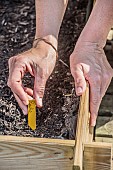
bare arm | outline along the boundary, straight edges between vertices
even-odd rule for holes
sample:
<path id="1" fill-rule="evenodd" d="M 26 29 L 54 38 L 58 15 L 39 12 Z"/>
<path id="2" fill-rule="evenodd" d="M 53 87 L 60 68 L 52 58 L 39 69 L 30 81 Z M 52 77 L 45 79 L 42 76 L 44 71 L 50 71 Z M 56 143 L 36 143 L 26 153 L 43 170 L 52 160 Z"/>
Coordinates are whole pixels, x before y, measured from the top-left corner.
<path id="1" fill-rule="evenodd" d="M 54 0 L 35 0 L 36 4 L 36 37 L 44 37 L 48 35 L 52 35 L 57 39 L 58 37 L 59 29 L 61 25 L 62 20 L 65 12 L 65 10 L 67 6 L 68 0 L 56 0 L 58 1 Z"/>
<path id="2" fill-rule="evenodd" d="M 79 40 L 80 42 L 82 38 L 82 41 L 96 42 L 97 43 L 103 47 L 104 47 L 104 46 L 106 42 L 107 36 L 110 30 L 113 25 L 113 0 L 97 0 L 95 4 L 92 12 L 87 23 L 80 36 Z"/>

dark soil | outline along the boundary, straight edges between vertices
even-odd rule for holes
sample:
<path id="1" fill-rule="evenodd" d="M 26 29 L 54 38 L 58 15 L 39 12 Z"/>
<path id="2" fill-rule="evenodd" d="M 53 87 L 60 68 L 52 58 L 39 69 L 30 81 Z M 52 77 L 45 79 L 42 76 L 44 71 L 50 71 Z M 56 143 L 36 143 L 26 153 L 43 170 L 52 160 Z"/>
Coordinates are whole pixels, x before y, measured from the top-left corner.
<path id="1" fill-rule="evenodd" d="M 88 3 L 83 0 L 79 1 L 70 0 L 61 28 L 59 36 L 59 58 L 57 62 L 56 67 L 53 73 L 50 77 L 47 83 L 45 94 L 43 102 L 43 108 L 39 110 L 37 108 L 37 128 L 34 132 L 28 127 L 27 122 L 27 116 L 24 116 L 15 99 L 11 91 L 7 86 L 8 70 L 8 59 L 12 56 L 31 48 L 35 33 L 35 11 L 34 0 L 5 0 L 0 2 L 0 64 L 0 134 L 3 135 L 29 136 L 40 137 L 44 137 L 72 139 L 74 136 L 74 132 L 76 124 L 77 114 L 78 110 L 79 98 L 75 95 L 74 86 L 74 82 L 70 72 L 69 63 L 69 57 L 72 52 L 79 35 L 85 24 L 86 4 Z M 31 80 L 30 75 L 26 75 L 25 79 L 23 81 L 25 86 L 31 86 Z"/>

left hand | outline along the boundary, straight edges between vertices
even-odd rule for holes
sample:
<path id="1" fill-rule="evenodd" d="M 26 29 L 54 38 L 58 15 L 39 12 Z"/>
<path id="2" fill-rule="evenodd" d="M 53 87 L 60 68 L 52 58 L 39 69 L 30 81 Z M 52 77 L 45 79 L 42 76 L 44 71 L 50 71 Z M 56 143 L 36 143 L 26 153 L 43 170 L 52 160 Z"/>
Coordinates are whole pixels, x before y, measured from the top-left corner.
<path id="1" fill-rule="evenodd" d="M 9 72 L 8 85 L 11 89 L 16 99 L 24 114 L 27 114 L 27 106 L 29 102 L 28 100 L 33 98 L 37 101 L 36 102 L 37 107 L 42 107 L 42 101 L 44 93 L 46 82 L 53 70 L 55 66 L 56 60 L 56 53 L 54 49 L 49 45 L 42 41 L 40 41 L 36 48 L 31 48 L 31 49 L 20 54 L 16 56 L 11 57 L 9 60 Z M 27 72 L 29 72 L 35 78 L 34 83 L 34 89 L 31 89 L 27 87 L 24 87 L 22 83 L 22 78 L 25 76 L 23 75 Z"/>

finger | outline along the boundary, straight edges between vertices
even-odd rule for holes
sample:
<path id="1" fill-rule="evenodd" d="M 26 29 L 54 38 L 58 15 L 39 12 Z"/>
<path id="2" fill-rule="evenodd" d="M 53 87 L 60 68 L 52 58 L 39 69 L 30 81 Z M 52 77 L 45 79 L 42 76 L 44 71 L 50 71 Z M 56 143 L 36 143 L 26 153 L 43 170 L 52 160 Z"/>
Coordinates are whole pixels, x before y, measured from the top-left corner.
<path id="1" fill-rule="evenodd" d="M 24 90 L 23 86 L 22 85 L 22 81 L 21 80 L 24 74 L 24 72 L 23 67 L 20 67 L 20 68 L 16 66 L 11 72 L 9 71 L 10 72 L 8 80 L 8 85 L 11 89 L 19 98 L 25 105 L 28 105 L 28 99 Z"/>
<path id="2" fill-rule="evenodd" d="M 96 121 L 98 113 L 99 108 L 101 101 L 102 98 L 100 92 L 100 86 L 98 83 L 97 86 L 94 82 L 94 84 L 90 84 L 90 114 L 91 112 L 90 120 L 90 124 L 91 126 L 95 126 L 96 125 Z"/>
<path id="3" fill-rule="evenodd" d="M 14 93 L 13 93 L 20 107 L 21 108 L 24 115 L 27 115 L 28 110 L 27 112 L 27 106 L 23 104 L 23 103 L 18 96 Z"/>
<path id="4" fill-rule="evenodd" d="M 85 91 L 86 87 L 86 81 L 83 73 L 82 66 L 77 66 L 75 70 L 74 68 L 74 72 L 72 72 L 73 78 L 74 76 L 75 84 L 76 93 L 79 97 L 79 95 L 83 95 L 81 94 Z"/>
<path id="5" fill-rule="evenodd" d="M 27 115 L 28 114 L 28 110 L 26 105 L 23 104 L 23 103 L 15 93 L 13 93 L 19 105 L 22 110 L 24 115 Z M 28 96 L 28 100 L 32 100 L 33 99 L 30 95 L 26 94 Z"/>
<path id="6" fill-rule="evenodd" d="M 33 96 L 33 90 L 31 88 L 25 87 L 24 86 L 24 90 L 29 96 Z"/>
<path id="7" fill-rule="evenodd" d="M 36 77 L 35 75 L 34 89 L 34 99 L 35 97 L 37 107 L 42 107 L 42 101 L 44 93 L 45 87 L 46 82 L 45 77 L 40 77 L 37 75 Z"/>

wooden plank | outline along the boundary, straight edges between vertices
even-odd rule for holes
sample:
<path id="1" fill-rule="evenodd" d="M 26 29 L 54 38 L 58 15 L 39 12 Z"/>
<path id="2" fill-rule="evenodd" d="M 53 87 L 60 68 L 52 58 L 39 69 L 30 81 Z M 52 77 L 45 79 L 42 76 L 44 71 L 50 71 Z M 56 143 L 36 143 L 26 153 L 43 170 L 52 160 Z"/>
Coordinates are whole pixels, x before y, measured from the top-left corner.
<path id="1" fill-rule="evenodd" d="M 40 144 L 38 143 L 45 144 L 49 144 L 58 145 L 69 146 L 73 146 L 73 148 L 75 144 L 75 140 L 68 140 L 56 139 L 44 138 L 40 138 L 26 137 L 12 136 L 0 135 L 0 143 L 3 142 L 18 142 L 16 143 L 20 142 L 24 142 L 22 143 L 26 142 L 29 143 L 27 142 L 33 143 L 35 143 Z"/>
<path id="2" fill-rule="evenodd" d="M 106 143 L 104 142 L 111 143 L 112 145 L 112 170 L 113 170 L 113 142 L 113 138 L 101 137 L 96 137 L 95 140 L 97 142 L 102 142 Z"/>
<path id="3" fill-rule="evenodd" d="M 61 140 L 55 140 L 47 139 L 43 141 L 43 140 L 35 138 L 34 139 L 30 138 L 14 137 L 14 140 L 13 137 L 1 137 L 0 144 L 0 170 L 72 170 L 73 162 L 73 151 L 74 149 L 73 144 L 71 144 L 69 143 L 69 146 L 66 146 L 68 143 Z"/>
<path id="4" fill-rule="evenodd" d="M 101 170 L 99 169 L 106 170 L 112 170 L 112 145 L 108 143 L 103 143 L 94 142 L 90 143 L 88 145 L 88 143 L 84 145 L 84 160 L 83 164 L 84 166 L 84 170 Z"/>
<path id="5" fill-rule="evenodd" d="M 113 145 L 113 138 L 101 137 L 96 137 L 95 140 L 97 142 L 101 142 L 112 143 L 112 147 Z"/>
<path id="6" fill-rule="evenodd" d="M 112 170 L 113 170 L 113 138 L 103 137 L 96 137 L 95 140 L 97 142 L 107 143 L 111 143 L 112 145 Z"/>
<path id="7" fill-rule="evenodd" d="M 75 148 L 74 161 L 74 165 L 73 169 L 76 170 L 82 170 L 83 164 L 82 166 L 83 158 L 83 144 L 87 142 L 91 142 L 93 138 L 93 135 L 90 133 L 89 128 L 89 120 L 90 116 L 89 111 L 89 89 L 88 84 L 85 92 L 82 96 L 80 102 L 80 106 L 78 116 L 77 126 L 76 135 L 76 140 L 75 138 L 76 143 Z"/>
<path id="8" fill-rule="evenodd" d="M 107 40 L 112 40 L 113 38 L 113 30 L 110 30 L 107 37 Z"/>

